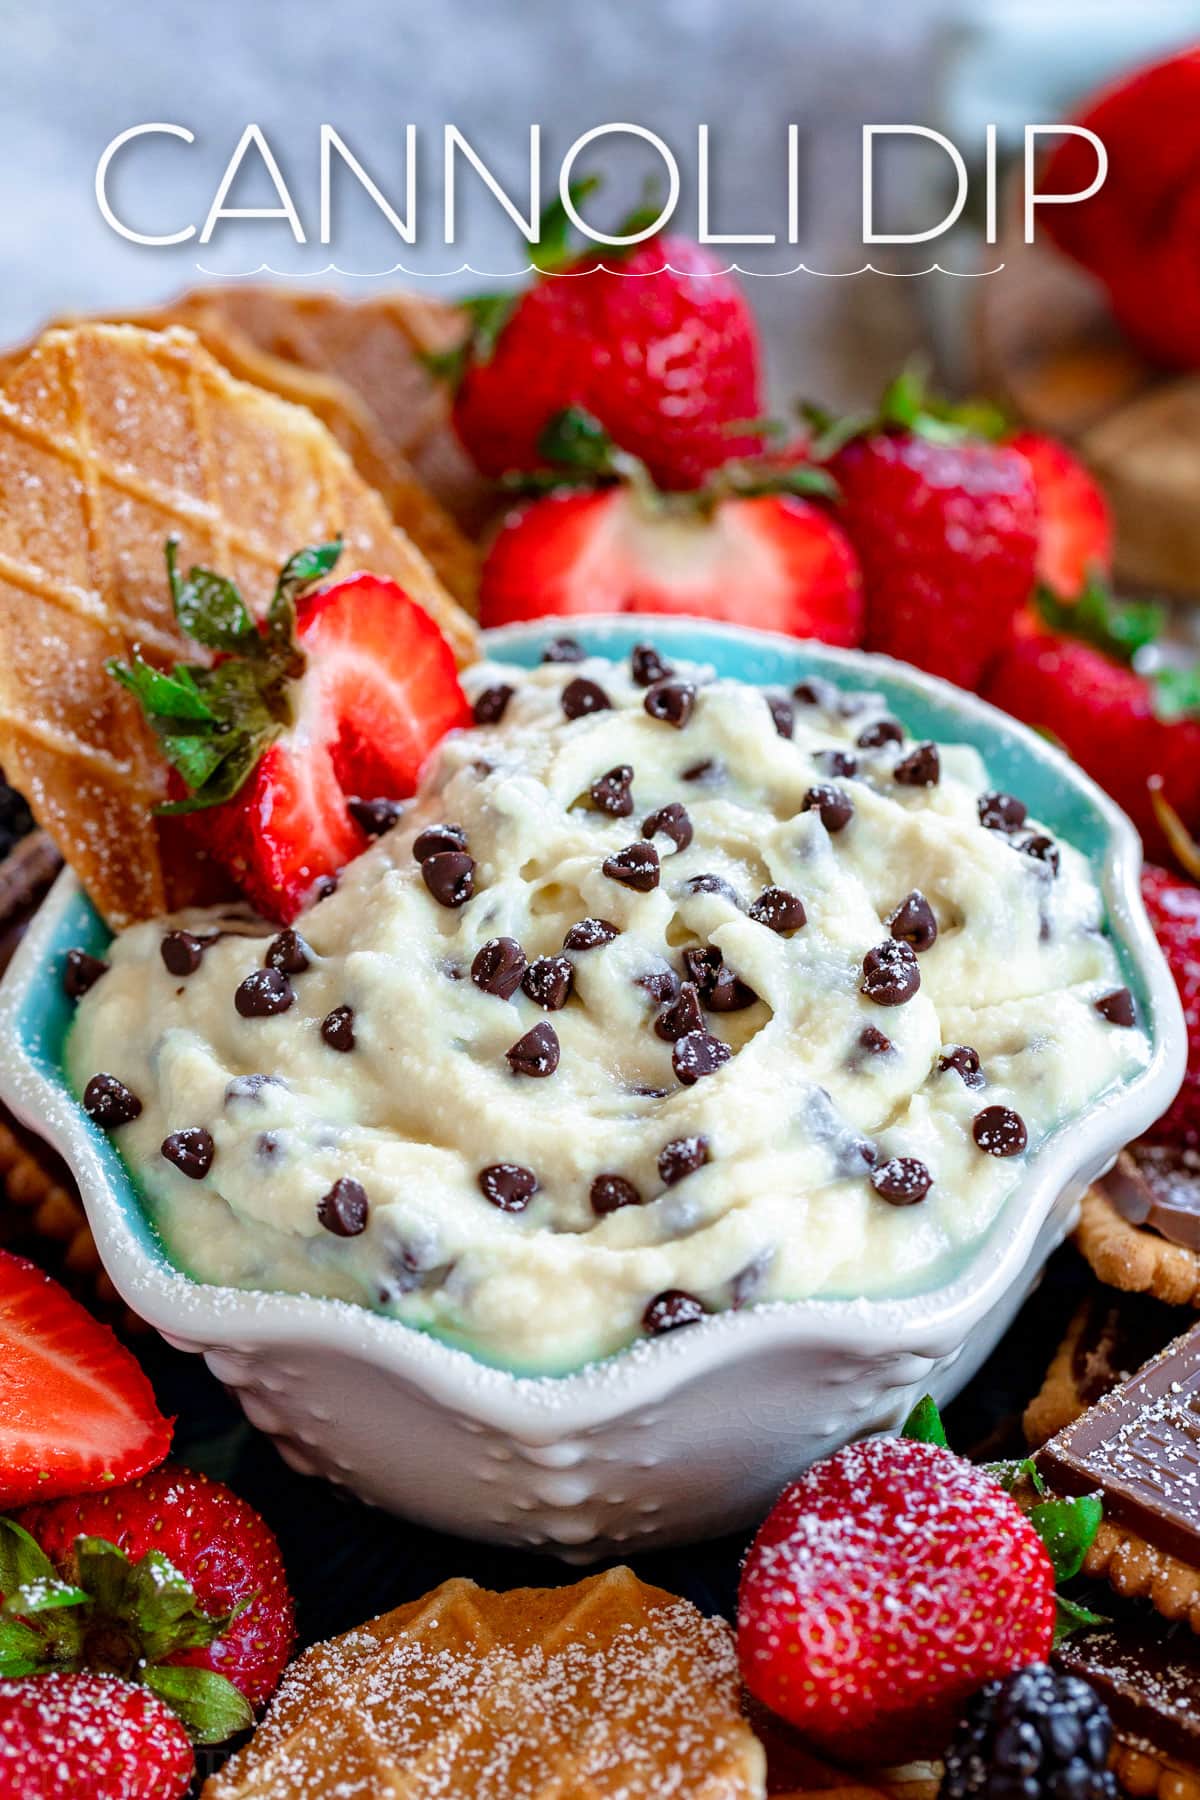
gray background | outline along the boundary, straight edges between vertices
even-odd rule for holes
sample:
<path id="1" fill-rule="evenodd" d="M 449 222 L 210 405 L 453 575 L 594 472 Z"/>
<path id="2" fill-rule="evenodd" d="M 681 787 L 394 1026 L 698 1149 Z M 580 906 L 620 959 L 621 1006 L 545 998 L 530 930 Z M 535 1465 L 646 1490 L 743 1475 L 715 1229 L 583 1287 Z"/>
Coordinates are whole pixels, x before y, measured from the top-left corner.
<path id="1" fill-rule="evenodd" d="M 784 219 L 785 125 L 795 119 L 804 131 L 805 202 L 801 251 L 730 251 L 745 265 L 845 269 L 859 265 L 859 131 L 864 120 L 949 122 L 966 150 L 985 117 L 1037 118 L 1130 56 L 1200 31 L 1200 6 L 1189 0 L 1145 0 L 1135 15 L 1119 0 L 679 0 L 400 0 L 299 0 L 127 1 L 54 0 L 0 13 L 4 62 L 0 212 L 4 237 L 0 341 L 12 341 L 64 310 L 139 305 L 200 281 L 196 263 L 232 274 L 262 262 L 310 281 L 332 255 L 317 244 L 299 249 L 282 223 L 225 223 L 209 248 L 146 249 L 124 242 L 102 222 L 93 197 L 94 166 L 105 143 L 130 124 L 166 118 L 196 131 L 192 148 L 162 140 L 127 152 L 112 192 L 141 230 L 168 230 L 203 215 L 244 123 L 255 119 L 267 134 L 307 221 L 316 218 L 318 124 L 332 121 L 385 188 L 400 198 L 404 123 L 414 122 L 435 161 L 443 123 L 456 122 L 500 173 L 521 182 L 530 120 L 542 122 L 547 175 L 576 133 L 605 120 L 632 119 L 661 133 L 690 167 L 697 119 L 711 124 L 717 228 L 730 219 L 759 230 Z M 838 281 L 805 274 L 753 280 L 776 399 L 803 389 L 840 401 L 861 398 L 918 338 L 943 331 L 971 284 L 934 274 L 912 282 L 870 274 Z M 464 257 L 480 270 L 510 271 L 522 262 L 513 226 L 472 178 L 464 178 L 461 253 L 440 245 L 439 180 L 422 181 L 424 242 L 410 252 L 347 182 L 332 256 L 346 269 L 379 269 L 402 257 L 428 277 Z M 885 162 L 887 203 L 900 219 L 944 173 L 937 153 L 908 147 Z M 614 219 L 639 183 L 645 160 L 614 156 L 601 213 Z M 943 262 L 970 267 L 974 244 L 936 246 Z M 232 197 L 247 205 L 269 197 L 253 182 Z M 892 252 L 894 267 L 922 267 L 933 258 L 925 246 L 918 261 Z M 682 229 L 695 219 L 693 197 L 685 179 Z M 436 281 L 438 291 L 480 283 Z"/>

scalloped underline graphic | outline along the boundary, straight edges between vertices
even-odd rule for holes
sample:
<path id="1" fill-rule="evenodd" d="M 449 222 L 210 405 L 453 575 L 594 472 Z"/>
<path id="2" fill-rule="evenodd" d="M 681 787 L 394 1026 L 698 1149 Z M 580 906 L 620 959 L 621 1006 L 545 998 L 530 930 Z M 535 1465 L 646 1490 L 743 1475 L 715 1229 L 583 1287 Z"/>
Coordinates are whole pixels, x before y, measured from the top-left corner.
<path id="1" fill-rule="evenodd" d="M 515 280 L 533 274 L 555 279 L 574 279 L 600 272 L 636 279 L 670 273 L 683 276 L 705 278 L 732 274 L 769 280 L 806 273 L 823 279 L 846 279 L 870 273 L 892 279 L 914 279 L 936 274 L 962 279 L 982 279 L 1004 271 L 1005 262 L 984 270 L 959 270 L 945 268 L 936 262 L 921 270 L 896 270 L 878 267 L 868 262 L 855 269 L 833 271 L 814 269 L 802 262 L 785 270 L 746 269 L 734 262 L 712 270 L 679 270 L 668 262 L 654 269 L 633 271 L 599 262 L 584 269 L 540 271 L 533 262 L 511 271 L 482 271 L 467 263 L 442 271 L 414 270 L 399 262 L 386 269 L 368 271 L 344 269 L 332 261 L 320 269 L 283 271 L 263 262 L 254 269 L 239 271 L 214 270 L 196 261 L 194 268 L 210 279 L 237 281 L 265 275 L 282 280 L 307 280 L 332 275 L 359 280 L 379 280 L 398 273 L 415 280 L 452 278 L 467 274 L 489 281 Z"/>

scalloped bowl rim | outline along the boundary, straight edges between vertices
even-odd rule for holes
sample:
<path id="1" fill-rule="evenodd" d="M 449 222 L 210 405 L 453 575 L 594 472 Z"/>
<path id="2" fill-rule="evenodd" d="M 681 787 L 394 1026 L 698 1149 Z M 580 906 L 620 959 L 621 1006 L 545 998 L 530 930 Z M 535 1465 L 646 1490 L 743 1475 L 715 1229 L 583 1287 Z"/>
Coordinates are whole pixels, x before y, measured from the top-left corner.
<path id="1" fill-rule="evenodd" d="M 64 1087 L 39 1069 L 22 1037 L 22 1019 L 30 994 L 41 982 L 62 916 L 79 898 L 75 878 L 65 869 L 36 915 L 0 986 L 0 1032 L 9 1046 L 0 1074 L 0 1099 L 59 1150 L 74 1172 L 103 1264 L 125 1302 L 172 1342 L 249 1357 L 299 1341 L 367 1361 L 409 1381 L 431 1399 L 532 1441 L 600 1428 L 618 1417 L 656 1403 L 733 1358 L 786 1347 L 852 1345 L 860 1358 L 951 1353 L 1021 1274 L 1055 1201 L 1084 1168 L 1104 1160 L 1166 1109 L 1183 1076 L 1187 1039 L 1178 994 L 1148 920 L 1140 894 L 1141 841 L 1126 815 L 1059 750 L 976 696 L 893 658 L 700 619 L 622 614 L 544 620 L 485 633 L 482 646 L 489 659 L 539 647 L 566 630 L 585 639 L 649 635 L 691 661 L 708 660 L 689 640 L 698 637 L 796 654 L 861 687 L 874 677 L 910 691 L 950 715 L 1017 740 L 1101 817 L 1108 840 L 1101 880 L 1113 939 L 1123 945 L 1150 1002 L 1151 1058 L 1143 1070 L 1051 1133 L 1030 1155 L 1022 1180 L 955 1277 L 941 1287 L 901 1298 L 799 1299 L 714 1315 L 699 1328 L 636 1343 L 578 1371 L 557 1375 L 521 1375 L 483 1363 L 467 1351 L 351 1302 L 198 1283 L 143 1247 L 127 1213 L 142 1207 L 131 1180 L 118 1185 L 99 1155 L 96 1129 Z"/>

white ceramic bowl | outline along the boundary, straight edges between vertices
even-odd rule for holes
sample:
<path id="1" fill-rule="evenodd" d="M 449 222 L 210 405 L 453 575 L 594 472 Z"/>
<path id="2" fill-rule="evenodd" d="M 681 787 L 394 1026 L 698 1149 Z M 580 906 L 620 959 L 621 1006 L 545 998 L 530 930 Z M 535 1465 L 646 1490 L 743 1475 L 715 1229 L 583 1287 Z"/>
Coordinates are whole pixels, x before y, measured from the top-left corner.
<path id="1" fill-rule="evenodd" d="M 33 923 L 0 989 L 0 1098 L 60 1151 L 76 1175 L 103 1262 L 124 1300 L 176 1346 L 201 1353 L 297 1470 L 320 1473 L 369 1500 L 449 1532 L 542 1548 L 573 1558 L 711 1535 L 757 1520 L 788 1477 L 851 1437 L 895 1426 L 921 1392 L 949 1400 L 999 1341 L 1052 1249 L 1068 1231 L 1082 1190 L 1166 1107 L 1182 1079 L 1187 1045 L 1178 997 L 1140 901 L 1140 840 L 1124 815 L 1058 751 L 972 696 L 890 660 L 692 620 L 572 620 L 589 649 L 622 656 L 639 637 L 651 636 L 672 656 L 716 663 L 724 671 L 779 686 L 819 672 L 844 685 L 877 687 L 913 732 L 981 747 L 996 783 L 1021 794 L 1038 817 L 1089 853 L 1105 896 L 1113 936 L 1153 1041 L 1148 1068 L 1042 1142 L 1028 1158 L 1019 1188 L 960 1274 L 936 1291 L 901 1300 L 799 1301 L 719 1316 L 691 1329 L 637 1345 L 586 1371 L 560 1378 L 521 1378 L 491 1368 L 398 1322 L 340 1302 L 199 1285 L 172 1269 L 148 1224 L 120 1160 L 71 1096 L 58 1069 L 66 1014 L 58 976 L 69 945 L 102 946 L 105 933 L 68 873 L 62 876 Z M 492 633 L 490 653 L 530 663 L 563 621 Z"/>

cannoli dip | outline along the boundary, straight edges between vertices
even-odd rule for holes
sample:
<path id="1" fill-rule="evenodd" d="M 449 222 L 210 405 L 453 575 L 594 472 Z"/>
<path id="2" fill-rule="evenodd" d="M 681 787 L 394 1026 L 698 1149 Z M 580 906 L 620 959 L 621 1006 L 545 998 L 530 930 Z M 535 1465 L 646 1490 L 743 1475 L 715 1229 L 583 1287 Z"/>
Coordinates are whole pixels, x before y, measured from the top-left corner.
<path id="1" fill-rule="evenodd" d="M 171 1258 L 200 1281 L 337 1298 L 382 1311 L 512 1371 L 556 1374 L 725 1310 L 806 1297 L 903 1296 L 944 1284 L 989 1229 L 1040 1141 L 1146 1062 L 1149 1046 L 1104 927 L 1101 898 L 1085 857 L 1027 816 L 1019 797 L 997 792 L 974 748 L 914 741 L 879 698 L 809 680 L 787 695 L 665 661 L 648 645 L 619 665 L 563 644 L 536 670 L 482 663 L 464 676 L 479 724 L 442 741 L 412 801 L 367 809 L 379 837 L 284 933 L 235 911 L 197 911 L 126 930 L 79 1006 L 68 1049 L 71 1077 L 91 1114 L 112 1131 Z"/>

